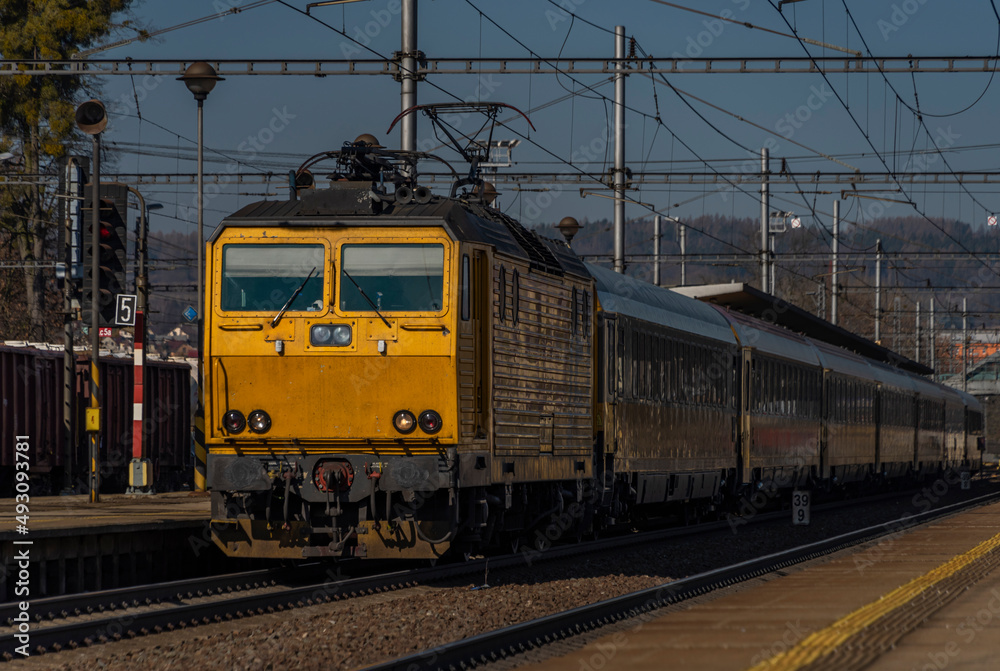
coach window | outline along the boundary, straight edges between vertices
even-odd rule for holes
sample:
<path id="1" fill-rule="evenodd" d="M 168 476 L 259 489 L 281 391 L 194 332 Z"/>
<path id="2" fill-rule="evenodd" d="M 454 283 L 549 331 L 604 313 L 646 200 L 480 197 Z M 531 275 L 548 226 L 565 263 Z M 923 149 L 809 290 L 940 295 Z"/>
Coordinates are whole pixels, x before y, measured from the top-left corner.
<path id="1" fill-rule="evenodd" d="M 649 350 L 649 333 L 642 333 L 642 373 L 639 382 L 642 389 L 642 398 L 649 399 L 649 363 L 650 359 Z"/>
<path id="2" fill-rule="evenodd" d="M 520 288 L 520 276 L 518 270 L 514 268 L 512 282 L 512 323 L 516 326 L 519 322 L 519 310 Z"/>
<path id="3" fill-rule="evenodd" d="M 646 334 L 645 363 L 645 395 L 647 399 L 652 400 L 654 395 L 655 346 L 655 336 L 651 334 Z"/>
<path id="4" fill-rule="evenodd" d="M 857 381 L 853 381 L 851 384 L 852 397 L 854 410 L 853 421 L 857 424 L 861 422 L 863 405 L 862 392 L 861 384 Z"/>
<path id="5" fill-rule="evenodd" d="M 468 255 L 463 255 L 462 259 L 461 282 L 461 319 L 464 321 L 469 321 L 471 314 L 470 260 Z"/>
<path id="6" fill-rule="evenodd" d="M 501 265 L 498 272 L 499 297 L 498 316 L 501 323 L 505 322 L 507 307 L 507 296 L 506 273 L 505 267 Z"/>
<path id="7" fill-rule="evenodd" d="M 837 417 L 838 421 L 846 422 L 847 418 L 845 385 L 843 380 L 836 378 L 835 394 L 835 398 Z"/>
<path id="8" fill-rule="evenodd" d="M 666 340 L 662 337 L 657 337 L 657 356 L 655 369 L 656 371 L 656 382 L 657 386 L 656 393 L 656 397 L 658 401 L 663 402 L 665 394 L 664 366 L 666 365 L 665 358 L 665 352 Z"/>
<path id="9" fill-rule="evenodd" d="M 635 364 L 634 369 L 635 373 L 634 378 L 634 389 L 633 393 L 635 398 L 638 399 L 643 397 L 643 378 L 642 374 L 643 370 L 643 334 L 637 331 L 634 338 L 634 356 Z"/>
<path id="10" fill-rule="evenodd" d="M 675 397 L 677 403 L 686 403 L 687 399 L 687 389 L 686 391 L 687 377 L 686 372 L 687 366 L 685 361 L 687 344 L 683 341 L 675 341 L 674 345 L 675 349 L 674 367 Z"/>
<path id="11" fill-rule="evenodd" d="M 673 402 L 673 386 L 671 377 L 673 368 L 672 355 L 672 341 L 665 338 L 663 355 L 664 359 L 663 381 L 664 387 L 664 400 L 668 402 Z"/>
<path id="12" fill-rule="evenodd" d="M 852 423 L 858 423 L 860 405 L 858 393 L 858 386 L 856 381 L 850 381 L 848 384 L 848 391 L 851 410 L 851 419 Z"/>
<path id="13" fill-rule="evenodd" d="M 576 287 L 572 287 L 571 313 L 572 325 L 572 332 L 575 336 L 578 332 L 578 321 L 579 317 L 578 304 L 578 292 Z"/>
<path id="14" fill-rule="evenodd" d="M 585 338 L 589 336 L 590 318 L 590 298 L 589 291 L 584 291 L 583 294 L 582 329 L 583 335 Z"/>
<path id="15" fill-rule="evenodd" d="M 630 364 L 631 378 L 631 393 L 633 399 L 638 398 L 638 363 L 639 333 L 635 331 L 632 332 Z"/>
<path id="16" fill-rule="evenodd" d="M 649 349 L 650 339 L 648 333 L 642 333 L 640 337 L 641 357 L 640 388 L 640 393 L 642 399 L 649 399 L 649 368 L 650 354 Z"/>
<path id="17" fill-rule="evenodd" d="M 832 386 L 832 410 L 831 415 L 839 422 L 844 420 L 842 391 L 841 388 L 841 380 L 838 378 L 834 378 Z"/>
<path id="18" fill-rule="evenodd" d="M 846 399 L 848 406 L 848 418 L 850 423 L 856 423 L 857 419 L 857 397 L 856 386 L 854 382 L 850 380 L 846 382 Z"/>

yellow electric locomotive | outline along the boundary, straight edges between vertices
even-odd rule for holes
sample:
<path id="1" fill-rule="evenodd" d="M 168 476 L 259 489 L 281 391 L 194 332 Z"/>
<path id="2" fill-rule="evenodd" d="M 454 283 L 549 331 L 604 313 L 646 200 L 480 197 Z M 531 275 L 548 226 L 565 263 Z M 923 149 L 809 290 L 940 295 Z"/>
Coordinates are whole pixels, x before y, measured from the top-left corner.
<path id="1" fill-rule="evenodd" d="M 337 151 L 317 156 L 338 162 L 327 188 L 302 190 L 301 198 L 255 203 L 224 219 L 209 241 L 205 317 L 205 426 L 214 541 L 230 556 L 422 559 L 527 540 L 544 543 L 662 513 L 686 518 L 744 510 L 750 497 L 779 501 L 795 487 L 870 489 L 979 467 L 983 409 L 976 399 L 885 363 L 888 353 L 873 345 L 873 358 L 580 261 L 564 242 L 543 239 L 489 205 L 490 196 L 473 163 L 468 177 L 457 178 L 450 197 L 435 196 L 408 177 L 417 154 L 386 150 L 364 135 Z"/>
<path id="2" fill-rule="evenodd" d="M 471 192 L 452 199 L 435 196 L 404 178 L 397 156 L 363 138 L 330 155 L 339 162 L 328 188 L 304 190 L 300 199 L 252 204 L 222 221 L 208 244 L 205 319 L 205 426 L 214 541 L 230 556 L 304 557 L 435 558 L 454 548 L 470 549 L 523 528 L 583 497 L 583 483 L 591 477 L 593 282 L 582 263 L 561 243 L 543 240 L 483 202 L 481 181 Z"/>

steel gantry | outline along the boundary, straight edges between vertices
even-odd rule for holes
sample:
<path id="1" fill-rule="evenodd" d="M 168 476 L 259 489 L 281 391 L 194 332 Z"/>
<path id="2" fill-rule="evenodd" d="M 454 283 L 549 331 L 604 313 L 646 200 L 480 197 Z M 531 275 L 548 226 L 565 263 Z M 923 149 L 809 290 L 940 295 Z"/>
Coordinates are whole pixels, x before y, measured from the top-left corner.
<path id="1" fill-rule="evenodd" d="M 767 181 L 772 185 L 786 185 L 798 189 L 807 185 L 824 185 L 835 187 L 829 193 L 849 193 L 859 186 L 873 187 L 886 186 L 878 191 L 895 190 L 900 185 L 960 184 L 973 185 L 1000 184 L 1000 172 L 972 171 L 950 172 L 796 172 L 770 173 Z M 630 188 L 637 185 L 714 186 L 723 189 L 741 185 L 760 185 L 761 178 L 760 172 L 670 172 L 646 171 L 631 173 L 628 180 Z M 564 171 L 557 172 L 499 172 L 489 180 L 499 184 L 541 184 L 561 186 L 592 186 L 602 184 L 611 187 L 606 175 Z M 287 170 L 277 169 L 273 172 L 205 172 L 206 183 L 221 184 L 272 184 L 278 188 L 287 188 Z M 196 183 L 196 173 L 123 173 L 111 175 L 115 180 L 132 184 L 147 184 L 180 185 Z M 433 184 L 437 183 L 450 184 L 455 180 L 451 173 L 438 172 L 425 172 L 420 175 L 420 183 Z M 31 183 L 25 175 L 0 176 L 0 184 Z M 298 162 L 289 162 L 289 167 L 296 167 Z"/>
<path id="2" fill-rule="evenodd" d="M 927 57 L 897 56 L 876 58 L 848 56 L 814 57 L 725 57 L 711 58 L 631 57 L 623 59 L 611 58 L 566 58 L 526 57 L 504 58 L 427 58 L 414 72 L 418 78 L 434 75 L 535 74 L 591 74 L 614 75 L 620 59 L 625 60 L 628 67 L 641 70 L 647 74 L 801 74 L 820 73 L 990 73 L 1000 65 L 1000 57 L 991 56 L 939 56 Z M 220 76 L 297 76 L 388 75 L 399 78 L 405 67 L 398 59 L 208 59 Z M 52 60 L 0 60 L 0 75 L 144 75 L 181 76 L 192 62 L 173 59 L 112 59 Z"/>

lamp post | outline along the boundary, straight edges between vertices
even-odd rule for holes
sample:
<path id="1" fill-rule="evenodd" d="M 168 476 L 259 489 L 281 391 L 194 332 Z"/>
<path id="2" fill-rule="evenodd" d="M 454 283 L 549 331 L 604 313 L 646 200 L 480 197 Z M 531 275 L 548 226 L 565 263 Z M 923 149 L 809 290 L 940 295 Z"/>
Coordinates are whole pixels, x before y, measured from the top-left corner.
<path id="1" fill-rule="evenodd" d="M 99 374 L 100 334 L 100 230 L 100 135 L 107 125 L 107 115 L 103 104 L 96 100 L 90 100 L 78 106 L 75 113 L 75 121 L 78 128 L 93 138 L 92 170 L 91 183 L 92 187 L 91 252 L 91 374 L 90 387 L 91 405 L 86 411 L 86 429 L 90 435 L 89 448 L 89 499 L 91 503 L 99 502 L 100 479 L 98 466 L 100 457 L 100 409 L 101 395 Z"/>
<path id="2" fill-rule="evenodd" d="M 136 263 L 135 274 L 136 292 L 138 296 L 138 309 L 146 313 L 148 301 L 148 277 L 147 273 L 148 251 L 147 243 L 148 237 L 149 211 L 164 209 L 162 203 L 150 203 L 140 210 L 140 215 L 137 221 L 136 242 Z"/>
<path id="3" fill-rule="evenodd" d="M 198 403 L 195 420 L 195 448 L 196 458 L 194 482 L 196 491 L 206 491 L 205 468 L 206 454 L 204 444 L 203 372 L 203 341 L 204 279 L 203 250 L 204 246 L 203 225 L 203 147 L 203 103 L 218 81 L 222 81 L 212 66 L 206 62 L 200 61 L 191 64 L 179 80 L 183 81 L 197 102 L 197 228 L 197 324 L 198 346 Z"/>

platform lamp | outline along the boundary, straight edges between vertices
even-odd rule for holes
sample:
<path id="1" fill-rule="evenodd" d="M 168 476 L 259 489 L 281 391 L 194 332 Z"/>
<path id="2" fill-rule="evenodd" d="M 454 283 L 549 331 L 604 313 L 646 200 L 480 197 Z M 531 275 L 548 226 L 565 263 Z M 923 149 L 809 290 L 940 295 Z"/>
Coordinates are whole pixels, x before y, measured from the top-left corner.
<path id="1" fill-rule="evenodd" d="M 198 402 L 195 417 L 195 460 L 194 487 L 195 491 L 206 491 L 206 461 L 207 457 L 204 440 L 203 352 L 204 269 L 203 261 L 204 243 L 203 229 L 204 189 L 203 166 L 203 103 L 218 81 L 223 80 L 209 63 L 202 61 L 192 63 L 178 80 L 183 81 L 197 102 L 197 242 L 197 328 L 198 356 L 197 360 Z"/>
<path id="2" fill-rule="evenodd" d="M 582 227 L 576 219 L 572 217 L 564 217 L 556 227 L 564 237 L 569 247 L 571 245 L 572 240 Z"/>
<path id="3" fill-rule="evenodd" d="M 91 352 L 90 407 L 86 409 L 86 430 L 90 434 L 89 449 L 89 499 L 91 503 L 99 502 L 100 477 L 99 473 L 100 417 L 101 397 L 99 367 L 100 343 L 100 283 L 100 164 L 101 134 L 107 125 L 107 116 L 105 108 L 101 102 L 92 99 L 79 105 L 75 113 L 75 121 L 78 128 L 93 139 L 91 189 L 92 200 L 91 237 L 91 330 L 90 334 Z"/>

